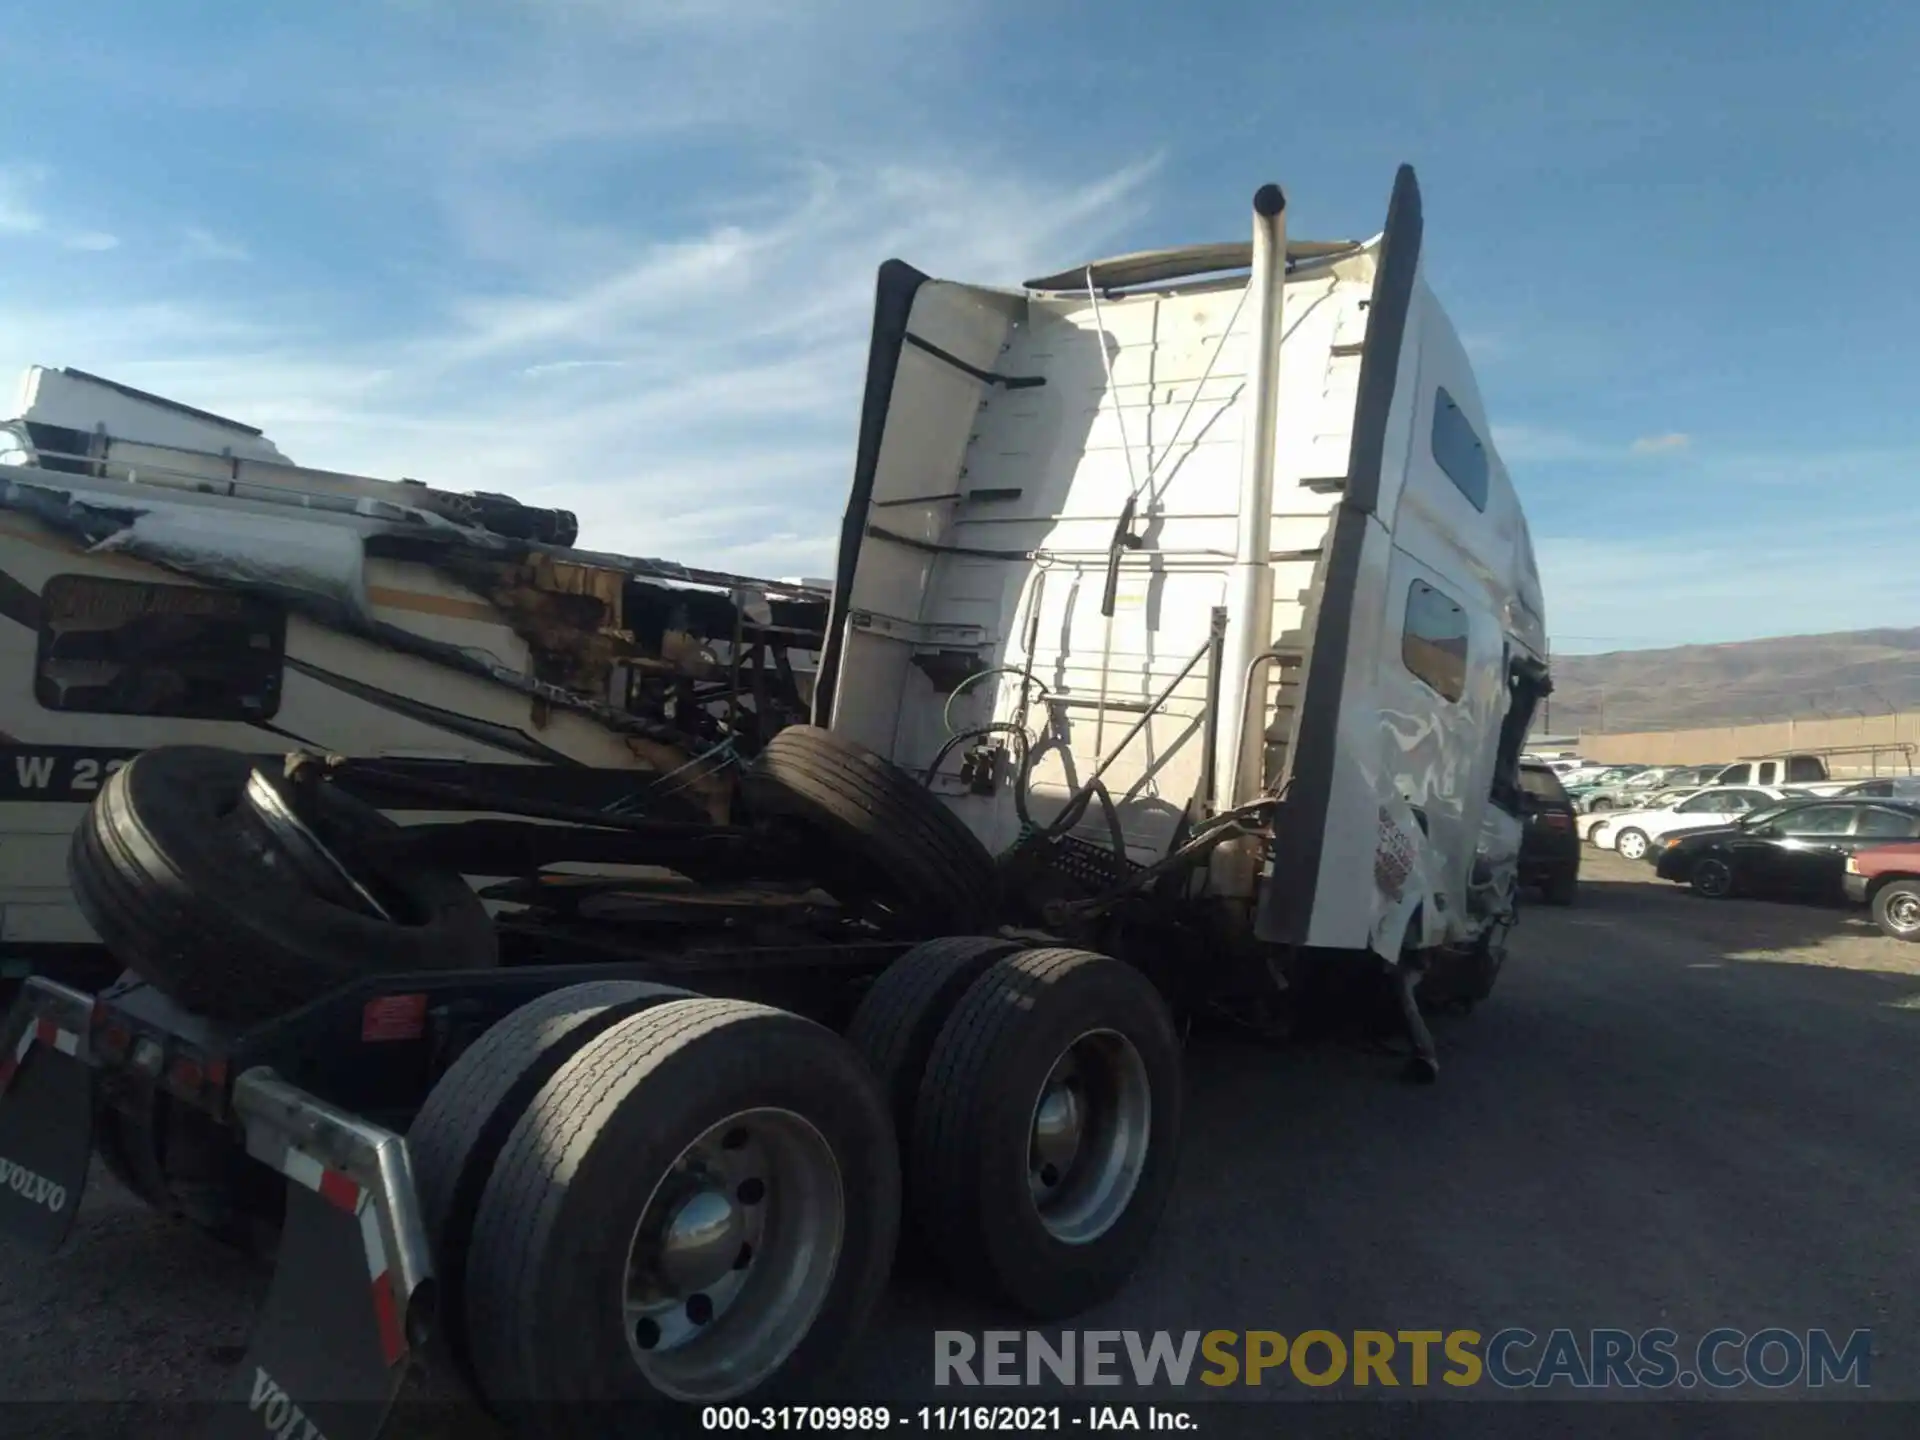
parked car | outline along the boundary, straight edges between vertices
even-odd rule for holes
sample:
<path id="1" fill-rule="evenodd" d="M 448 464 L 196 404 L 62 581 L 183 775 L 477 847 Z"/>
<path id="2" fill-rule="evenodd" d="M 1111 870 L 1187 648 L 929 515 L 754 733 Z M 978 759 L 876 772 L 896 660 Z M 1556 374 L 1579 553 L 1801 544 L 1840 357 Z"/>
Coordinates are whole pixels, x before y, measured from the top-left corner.
<path id="1" fill-rule="evenodd" d="M 1561 777 L 1570 790 L 1576 790 L 1621 783 L 1650 767 L 1636 765 L 1590 765 L 1571 772 L 1564 773 Z"/>
<path id="2" fill-rule="evenodd" d="M 1762 825 L 1816 798 L 1798 790 L 1784 792 L 1785 798 L 1735 816 L 1724 824 L 1672 832 L 1650 847 L 1644 857 L 1662 877 L 1684 881 L 1690 878 L 1683 868 L 1708 839 L 1745 827 Z M 1669 874 L 1659 868 L 1670 851 L 1677 856 L 1670 868 L 1676 872 Z"/>
<path id="3" fill-rule="evenodd" d="M 1520 757 L 1522 762 L 1544 765 L 1557 775 L 1564 775 L 1587 767 L 1587 763 L 1576 756 L 1544 756 L 1524 752 Z"/>
<path id="4" fill-rule="evenodd" d="M 1850 901 L 1868 906 L 1877 925 L 1889 937 L 1908 942 L 1920 942 L 1920 842 L 1909 840 L 1859 849 L 1845 859 L 1842 877 L 1844 892 Z"/>
<path id="5" fill-rule="evenodd" d="M 1876 777 L 1848 784 L 1837 793 L 1844 798 L 1864 797 L 1883 798 L 1920 799 L 1920 776 L 1906 775 Z"/>
<path id="6" fill-rule="evenodd" d="M 1668 772 L 1665 778 L 1665 784 L 1675 786 L 1705 786 L 1725 767 L 1718 763 L 1709 765 L 1692 765 L 1675 767 Z"/>
<path id="7" fill-rule="evenodd" d="M 1651 767 L 1617 782 L 1599 783 L 1580 787 L 1574 794 L 1577 809 L 1583 813 L 1596 813 L 1610 810 L 1635 808 L 1656 792 L 1689 783 L 1698 784 L 1702 782 L 1672 778 L 1681 767 Z"/>
<path id="8" fill-rule="evenodd" d="M 1708 783 L 1718 785 L 1762 785 L 1816 784 L 1830 780 L 1824 758 L 1811 752 L 1769 756 L 1745 757 L 1721 768 Z"/>
<path id="9" fill-rule="evenodd" d="M 1890 841 L 1920 839 L 1920 803 L 1889 800 L 1842 800 L 1823 798 L 1757 813 L 1734 825 L 1679 837 L 1661 847 L 1654 869 L 1661 878 L 1689 884 L 1697 893 L 1716 899 L 1743 892 L 1773 896 L 1832 900 L 1840 897 L 1847 859 L 1857 850 L 1874 848 Z"/>
<path id="10" fill-rule="evenodd" d="M 1589 811 L 1576 816 L 1576 830 L 1582 840 L 1598 844 L 1597 837 L 1623 812 Z M 1697 793 L 1702 787 L 1694 785 L 1657 789 L 1639 800 L 1633 808 L 1637 810 L 1658 809 Z"/>
<path id="11" fill-rule="evenodd" d="M 1680 831 L 1726 825 L 1732 817 L 1786 798 L 1778 788 L 1710 786 L 1687 792 L 1683 797 L 1658 807 L 1612 813 L 1589 830 L 1587 839 L 1599 848 L 1616 850 L 1624 859 L 1641 860 L 1654 842 Z"/>
<path id="12" fill-rule="evenodd" d="M 1541 763 L 1523 763 L 1520 767 L 1521 802 L 1524 825 L 1519 856 L 1519 881 L 1539 888 L 1549 904 L 1571 905 L 1577 896 L 1581 844 L 1574 828 L 1574 811 L 1567 792 L 1550 767 Z"/>

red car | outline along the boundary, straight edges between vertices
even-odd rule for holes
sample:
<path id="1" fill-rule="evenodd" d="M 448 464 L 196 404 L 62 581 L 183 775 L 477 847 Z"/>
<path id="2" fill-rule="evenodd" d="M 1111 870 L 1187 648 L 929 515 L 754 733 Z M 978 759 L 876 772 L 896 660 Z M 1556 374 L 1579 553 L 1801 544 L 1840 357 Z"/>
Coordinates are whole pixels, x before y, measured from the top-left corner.
<path id="1" fill-rule="evenodd" d="M 1905 841 L 1859 850 L 1846 860 L 1844 882 L 1848 899 L 1869 906 L 1876 924 L 1890 937 L 1909 942 L 1920 942 L 1920 841 Z"/>

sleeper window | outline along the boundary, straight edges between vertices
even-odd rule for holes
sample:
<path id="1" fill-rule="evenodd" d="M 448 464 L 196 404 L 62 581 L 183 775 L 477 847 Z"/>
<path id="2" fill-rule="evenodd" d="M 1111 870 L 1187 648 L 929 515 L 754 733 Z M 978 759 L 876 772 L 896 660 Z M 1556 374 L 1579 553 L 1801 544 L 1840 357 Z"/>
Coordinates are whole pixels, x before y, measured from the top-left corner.
<path id="1" fill-rule="evenodd" d="M 1460 492 L 1477 510 L 1485 511 L 1489 485 L 1489 461 L 1485 447 L 1465 414 L 1444 388 L 1436 391 L 1430 449 L 1436 462 Z"/>

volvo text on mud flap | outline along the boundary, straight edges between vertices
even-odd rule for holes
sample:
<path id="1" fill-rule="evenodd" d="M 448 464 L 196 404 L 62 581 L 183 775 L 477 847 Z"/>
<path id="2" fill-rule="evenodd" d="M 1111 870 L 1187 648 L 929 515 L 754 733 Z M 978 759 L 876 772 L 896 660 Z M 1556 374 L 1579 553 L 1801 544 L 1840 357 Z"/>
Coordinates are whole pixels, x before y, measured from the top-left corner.
<path id="1" fill-rule="evenodd" d="M 232 1378 L 208 1433 L 257 1440 L 263 1431 L 292 1440 L 352 1440 L 377 1434 L 406 1374 L 406 1360 L 429 1330 L 433 1288 L 428 1248 L 418 1216 L 406 1146 L 399 1136 L 331 1107 L 260 1068 L 238 1079 L 233 1098 L 250 1154 L 287 1178 L 287 1207 L 274 1277 L 247 1355 Z"/>
<path id="2" fill-rule="evenodd" d="M 93 1085 L 86 1054 L 91 997 L 39 978 L 28 979 L 0 1034 L 0 1234 L 42 1254 L 56 1249 L 70 1232 L 86 1182 L 93 1138 Z"/>

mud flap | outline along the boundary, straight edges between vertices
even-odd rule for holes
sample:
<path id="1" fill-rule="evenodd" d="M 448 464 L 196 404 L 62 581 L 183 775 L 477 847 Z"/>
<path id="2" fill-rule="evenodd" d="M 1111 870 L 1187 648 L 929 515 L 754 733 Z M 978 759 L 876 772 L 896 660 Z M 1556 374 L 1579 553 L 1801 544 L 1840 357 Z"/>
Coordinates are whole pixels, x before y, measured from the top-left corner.
<path id="1" fill-rule="evenodd" d="M 69 1235 L 86 1183 L 93 1142 L 93 1075 L 86 1052 L 93 998 L 38 976 L 27 978 L 0 1032 L 0 1235 L 40 1255 L 54 1252 Z"/>
<path id="2" fill-rule="evenodd" d="M 341 1111 L 278 1079 L 270 1070 L 256 1069 L 239 1077 L 233 1105 L 244 1127 L 249 1154 L 287 1176 L 288 1199 L 274 1277 L 244 1358 L 205 1433 L 214 1437 L 287 1440 L 369 1440 L 380 1432 L 431 1324 L 433 1285 L 430 1260 L 403 1137 Z"/>

